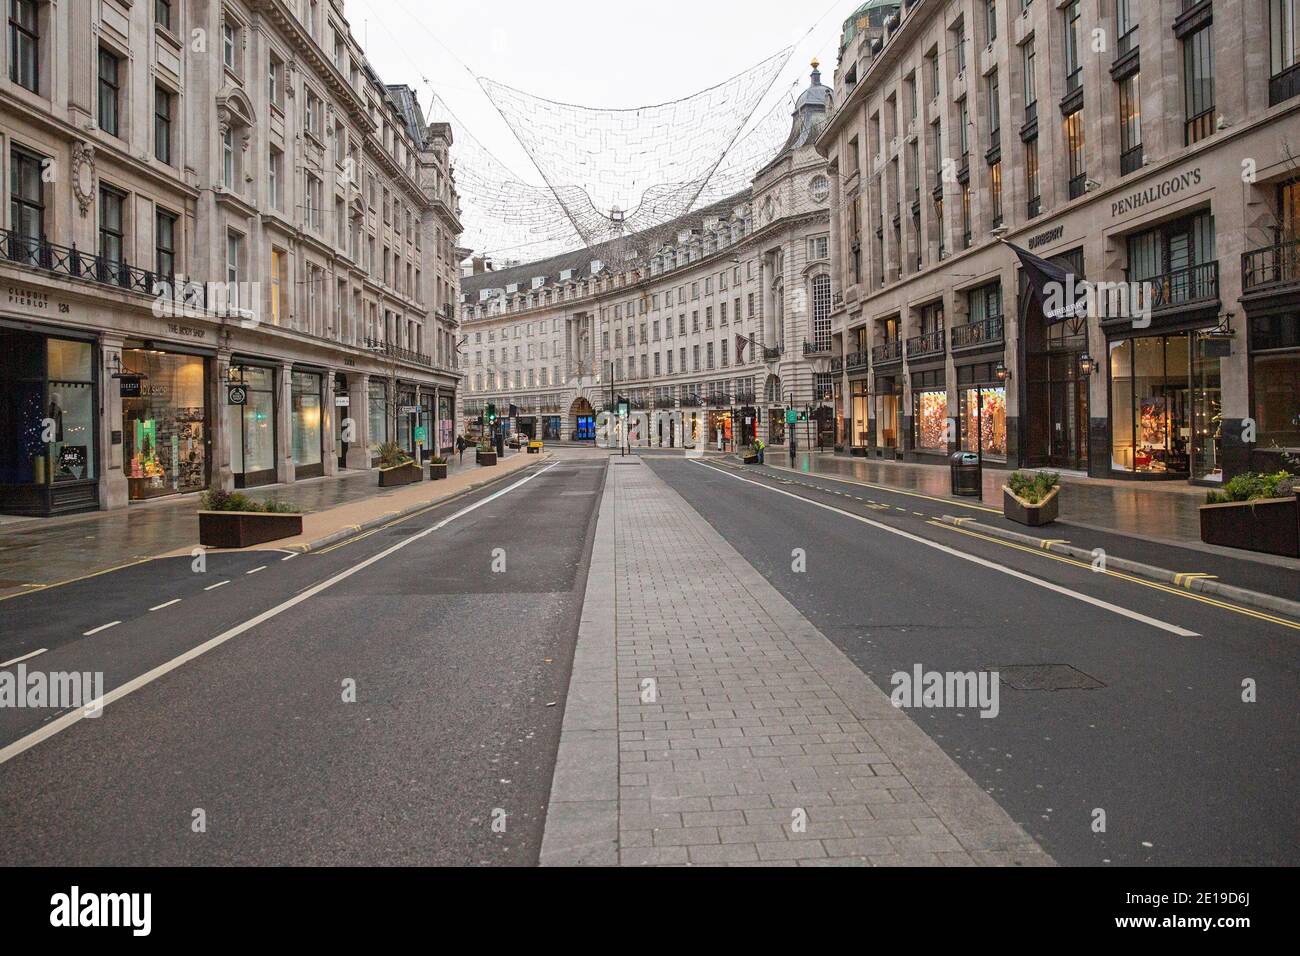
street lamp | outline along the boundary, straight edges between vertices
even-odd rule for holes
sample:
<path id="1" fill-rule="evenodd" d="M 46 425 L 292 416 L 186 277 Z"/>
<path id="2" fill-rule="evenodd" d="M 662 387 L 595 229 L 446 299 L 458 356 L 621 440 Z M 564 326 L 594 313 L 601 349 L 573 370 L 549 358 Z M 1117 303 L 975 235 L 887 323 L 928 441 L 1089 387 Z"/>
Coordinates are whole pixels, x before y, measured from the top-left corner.
<path id="1" fill-rule="evenodd" d="M 999 360 L 994 369 L 994 376 L 1000 383 L 1005 383 L 1011 379 L 1012 375 L 1011 370 L 1007 367 L 1003 361 Z"/>
<path id="2" fill-rule="evenodd" d="M 1096 360 L 1091 357 L 1086 351 L 1079 359 L 1079 372 L 1082 377 L 1086 378 L 1090 378 L 1097 368 Z"/>

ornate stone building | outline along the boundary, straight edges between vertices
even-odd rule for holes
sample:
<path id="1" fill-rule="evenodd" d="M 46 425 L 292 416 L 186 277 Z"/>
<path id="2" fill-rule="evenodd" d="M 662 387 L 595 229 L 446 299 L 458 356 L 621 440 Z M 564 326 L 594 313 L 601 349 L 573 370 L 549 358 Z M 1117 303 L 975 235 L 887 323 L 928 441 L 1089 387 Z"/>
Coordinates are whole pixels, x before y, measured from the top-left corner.
<path id="1" fill-rule="evenodd" d="M 1300 446 L 1300 336 L 1295 306 L 1300 92 L 1295 0 L 1054 0 L 870 0 L 846 21 L 835 83 L 837 108 L 817 141 L 831 172 L 835 350 L 842 359 L 841 438 L 857 454 L 939 462 L 958 449 L 1013 466 L 1044 466 L 1104 477 L 1219 482 L 1245 469 L 1277 467 Z M 1016 252 L 1000 239 L 1051 262 L 1075 284 L 1092 283 L 1117 293 L 1065 318 L 1032 295 Z"/>
<path id="2" fill-rule="evenodd" d="M 428 452 L 451 437 L 457 391 L 458 205 L 449 157 L 450 128 L 424 124 L 411 88 L 383 84 L 353 37 L 338 0 L 259 0 L 66 3 L 17 0 L 7 3 L 6 42 L 0 50 L 0 161 L 11 194 L 0 223 L 0 347 L 7 359 L 0 373 L 0 511 L 33 514 L 116 507 L 164 495 L 293 481 L 371 465 L 377 445 L 388 438 Z"/>
<path id="3" fill-rule="evenodd" d="M 655 230 L 609 245 L 529 264 L 496 269 L 480 259 L 462 280 L 462 312 L 466 354 L 465 425 L 473 433 L 481 410 L 493 403 L 502 417 L 515 405 L 517 429 L 544 439 L 593 440 L 595 415 L 623 394 L 639 409 L 681 411 L 692 428 L 669 422 L 638 438 L 643 445 L 681 447 L 706 431 L 712 442 L 721 428 L 726 440 L 746 439 L 754 427 L 765 440 L 783 440 L 785 407 L 816 409 L 824 395 L 828 422 L 830 393 L 830 288 L 828 234 L 830 186 L 812 142 L 831 103 L 815 64 L 811 84 L 797 103 L 789 139 L 744 192 Z M 818 441 L 814 427 L 798 431 L 800 444 Z M 616 254 L 628 265 L 612 266 Z"/>

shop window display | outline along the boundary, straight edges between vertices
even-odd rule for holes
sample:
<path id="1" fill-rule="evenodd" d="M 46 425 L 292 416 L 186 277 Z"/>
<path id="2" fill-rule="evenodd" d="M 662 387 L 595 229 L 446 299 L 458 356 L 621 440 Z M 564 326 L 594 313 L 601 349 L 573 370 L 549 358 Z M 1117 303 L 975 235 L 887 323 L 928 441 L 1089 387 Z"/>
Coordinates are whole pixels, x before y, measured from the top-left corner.
<path id="1" fill-rule="evenodd" d="M 292 448 L 295 467 L 308 467 L 322 464 L 322 437 L 321 376 L 313 373 L 293 372 L 292 377 Z"/>
<path id="2" fill-rule="evenodd" d="M 143 375 L 139 397 L 122 398 L 124 451 L 123 459 L 131 500 L 143 500 L 162 496 L 202 491 L 208 484 L 205 362 L 203 358 L 148 350 L 126 349 L 123 353 L 123 367 Z"/>
<path id="3" fill-rule="evenodd" d="M 389 440 L 387 405 L 387 387 L 385 382 L 371 382 L 369 386 L 368 403 L 368 421 L 370 444 L 370 450 L 372 457 L 378 457 L 378 448 Z"/>
<path id="4" fill-rule="evenodd" d="M 959 393 L 961 433 L 961 451 L 980 453 L 987 457 L 1004 460 L 1007 455 L 1006 390 L 1000 385 L 963 388 Z"/>
<path id="5" fill-rule="evenodd" d="M 253 483 L 269 483 L 275 479 L 275 411 L 274 374 L 271 369 L 247 366 L 231 368 L 231 381 L 245 385 L 248 402 L 243 406 L 227 406 L 227 421 L 231 439 L 231 466 L 240 487 L 247 487 L 250 476 Z"/>
<path id="6" fill-rule="evenodd" d="M 1110 346 L 1112 439 L 1112 466 L 1115 470 L 1154 476 L 1186 476 L 1191 474 L 1192 426 L 1190 412 L 1191 391 L 1188 334 L 1160 336 L 1112 342 Z"/>
<path id="7" fill-rule="evenodd" d="M 866 382 L 854 381 L 851 385 L 851 425 L 850 444 L 859 447 L 866 447 L 869 443 L 870 437 L 868 428 L 869 418 L 869 399 L 866 389 Z"/>
<path id="8" fill-rule="evenodd" d="M 915 449 L 922 451 L 946 451 L 947 447 L 946 443 L 948 403 L 946 390 L 927 390 L 914 392 L 913 399 Z"/>
<path id="9" fill-rule="evenodd" d="M 899 448 L 899 426 L 900 396 L 891 392 L 876 395 L 876 414 L 877 446 L 885 448 Z"/>

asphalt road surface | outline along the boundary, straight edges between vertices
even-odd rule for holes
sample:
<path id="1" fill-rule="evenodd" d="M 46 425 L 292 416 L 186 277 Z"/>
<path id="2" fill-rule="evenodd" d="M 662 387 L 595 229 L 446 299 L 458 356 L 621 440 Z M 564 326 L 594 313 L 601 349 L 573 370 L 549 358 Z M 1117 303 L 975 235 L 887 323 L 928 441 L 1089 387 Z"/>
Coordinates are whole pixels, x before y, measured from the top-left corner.
<path id="1" fill-rule="evenodd" d="M 532 467 L 486 488 L 332 550 L 286 560 L 280 552 L 212 556 L 198 573 L 189 560 L 155 562 L 0 604 L 0 663 L 36 652 L 26 665 L 45 671 L 104 671 L 106 692 L 162 668 L 161 676 L 28 748 L 32 735 L 58 726 L 70 716 L 25 708 L 0 710 L 0 788 L 0 859 L 11 865 L 341 864 L 534 864 L 538 857 L 605 463 L 580 457 Z M 167 671 L 179 658 L 221 638 L 221 643 Z"/>
<path id="2" fill-rule="evenodd" d="M 886 693 L 895 672 L 997 670 L 1001 673 L 999 716 L 983 720 L 975 710 L 913 709 L 908 713 L 1060 863 L 1081 865 L 1294 864 L 1300 861 L 1299 772 L 1293 755 L 1300 750 L 1300 630 L 1294 624 L 1082 566 L 931 523 L 953 509 L 943 502 L 829 482 L 793 481 L 794 474 L 652 458 L 648 463 Z M 1255 682 L 1257 703 L 1243 702 L 1243 681 Z M 795 572 L 795 548 L 806 551 L 806 573 Z"/>

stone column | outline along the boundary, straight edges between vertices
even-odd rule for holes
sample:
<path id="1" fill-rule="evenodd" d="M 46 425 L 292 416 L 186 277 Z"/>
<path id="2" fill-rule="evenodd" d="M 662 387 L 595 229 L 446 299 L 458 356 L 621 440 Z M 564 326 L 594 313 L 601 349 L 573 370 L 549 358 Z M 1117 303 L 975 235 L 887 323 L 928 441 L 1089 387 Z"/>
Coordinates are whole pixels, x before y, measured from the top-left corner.
<path id="1" fill-rule="evenodd" d="M 277 398 L 276 415 L 277 446 L 278 456 L 276 471 L 276 482 L 283 484 L 292 484 L 296 478 L 296 471 L 293 459 L 292 408 L 292 364 L 283 364 L 275 369 L 275 389 Z"/>
<path id="2" fill-rule="evenodd" d="M 101 510 L 117 510 L 127 507 L 129 499 L 129 485 L 124 469 L 123 412 L 119 381 L 111 376 L 121 368 L 123 338 L 116 336 L 100 336 L 100 378 L 102 385 L 99 413 L 101 424 L 95 450 L 95 457 L 98 480 L 98 494 Z"/>
<path id="3" fill-rule="evenodd" d="M 350 419 L 350 430 L 353 440 L 349 443 L 346 459 L 347 468 L 355 470 L 369 470 L 371 466 L 368 405 L 370 375 L 352 372 L 348 377 L 349 407 L 346 411 L 345 427 Z"/>

